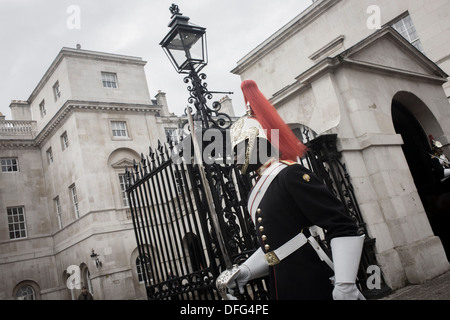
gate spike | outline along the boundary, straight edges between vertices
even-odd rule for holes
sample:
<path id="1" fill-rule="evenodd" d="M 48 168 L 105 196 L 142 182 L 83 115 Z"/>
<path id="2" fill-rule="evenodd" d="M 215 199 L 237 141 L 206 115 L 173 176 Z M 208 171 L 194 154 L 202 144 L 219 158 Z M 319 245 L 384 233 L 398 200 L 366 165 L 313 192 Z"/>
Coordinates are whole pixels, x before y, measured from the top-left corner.
<path id="1" fill-rule="evenodd" d="M 158 140 L 158 148 L 157 148 L 160 153 L 162 153 L 163 147 L 160 140 Z"/>
<path id="2" fill-rule="evenodd" d="M 127 190 L 130 186 L 130 173 L 127 166 L 125 166 L 125 175 L 124 173 L 125 181 L 125 187 Z"/>
<path id="3" fill-rule="evenodd" d="M 175 143 L 172 141 L 170 141 L 168 145 L 169 147 L 170 152 L 171 154 L 174 147 L 175 147 Z"/>
<path id="4" fill-rule="evenodd" d="M 149 149 L 149 155 L 152 160 L 154 160 L 154 157 L 155 153 L 154 153 L 152 148 L 150 146 Z"/>
<path id="5" fill-rule="evenodd" d="M 165 144 L 161 144 L 159 147 L 159 153 L 160 153 L 159 155 L 162 163 L 163 162 L 165 161 L 165 149 L 166 144 L 164 143 Z"/>
<path id="6" fill-rule="evenodd" d="M 167 146 L 169 145 L 165 144 L 164 149 L 164 151 L 167 157 L 169 157 L 169 150 Z"/>
<path id="7" fill-rule="evenodd" d="M 147 163 L 149 168 L 149 172 L 152 172 L 154 168 L 153 167 L 151 162 L 148 155 L 147 157 L 146 155 Z"/>
<path id="8" fill-rule="evenodd" d="M 141 153 L 141 162 L 143 166 L 143 175 L 146 175 L 147 173 L 147 165 L 146 158 L 145 158 L 143 153 Z"/>
<path id="9" fill-rule="evenodd" d="M 155 153 L 151 147 L 148 149 L 150 150 L 150 154 L 149 154 L 151 159 L 152 167 L 153 168 L 157 167 L 155 165 L 156 160 L 155 159 Z"/>
<path id="10" fill-rule="evenodd" d="M 167 135 L 166 138 L 166 143 L 170 145 L 172 142 L 171 136 L 169 135 Z"/>
<path id="11" fill-rule="evenodd" d="M 133 159 L 133 163 L 135 174 L 135 181 L 139 180 L 139 167 L 135 159 Z"/>

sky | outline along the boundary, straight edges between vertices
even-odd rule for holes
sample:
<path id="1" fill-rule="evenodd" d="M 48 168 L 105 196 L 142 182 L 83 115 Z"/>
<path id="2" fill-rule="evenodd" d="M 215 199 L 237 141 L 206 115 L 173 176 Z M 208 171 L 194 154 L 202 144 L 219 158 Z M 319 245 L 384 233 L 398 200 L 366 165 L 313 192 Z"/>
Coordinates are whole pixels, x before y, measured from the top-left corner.
<path id="1" fill-rule="evenodd" d="M 168 25 L 171 15 L 169 8 L 174 1 L 179 7 L 181 12 L 190 18 L 190 22 L 207 28 L 207 38 L 209 62 L 202 72 L 207 73 L 208 88 L 212 91 L 232 91 L 234 95 L 230 95 L 237 116 L 244 113 L 244 102 L 240 88 L 241 81 L 240 77 L 231 73 L 238 61 L 312 4 L 312 0 L 119 0 L 0 0 L 0 34 L 1 48 L 0 71 L 0 112 L 4 114 L 7 120 L 12 120 L 9 106 L 12 100 L 27 100 L 57 55 L 63 47 L 75 48 L 78 43 L 82 49 L 140 57 L 147 62 L 145 69 L 150 96 L 154 97 L 160 90 L 166 93 L 170 111 L 181 116 L 188 105 L 188 92 L 183 81 L 184 76 L 177 73 L 166 56 L 159 43 L 169 31 Z M 215 95 L 213 101 L 218 100 L 224 95 Z"/>

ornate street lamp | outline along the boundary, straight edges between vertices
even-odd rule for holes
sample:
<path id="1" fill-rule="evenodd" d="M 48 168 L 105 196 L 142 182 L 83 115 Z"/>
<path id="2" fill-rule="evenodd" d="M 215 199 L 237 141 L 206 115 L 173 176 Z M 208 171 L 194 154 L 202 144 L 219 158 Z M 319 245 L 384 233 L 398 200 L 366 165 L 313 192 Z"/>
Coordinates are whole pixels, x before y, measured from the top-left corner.
<path id="1" fill-rule="evenodd" d="M 99 258 L 99 255 L 95 253 L 94 249 L 92 249 L 92 251 L 90 252 L 92 252 L 90 256 L 92 260 L 95 264 L 97 268 L 98 268 L 102 267 L 102 263 Z"/>
<path id="2" fill-rule="evenodd" d="M 206 28 L 189 23 L 190 18 L 180 13 L 178 6 L 173 4 L 170 10 L 172 14 L 172 19 L 168 26 L 172 29 L 160 43 L 171 62 L 178 73 L 183 73 L 190 74 L 194 69 L 197 73 L 205 66 L 207 65 L 207 61 Z"/>
<path id="3" fill-rule="evenodd" d="M 224 113 L 219 112 L 221 108 L 220 103 L 214 102 L 211 110 L 207 105 L 207 99 L 212 99 L 212 93 L 232 94 L 232 92 L 225 92 L 211 91 L 207 89 L 207 84 L 203 82 L 207 77 L 204 73 L 198 74 L 208 64 L 206 37 L 206 28 L 189 23 L 190 18 L 182 14 L 176 4 L 172 4 L 170 11 L 172 15 L 171 21 L 168 25 L 171 29 L 160 44 L 177 72 L 181 74 L 187 74 L 183 82 L 193 84 L 187 87 L 190 94 L 188 102 L 194 105 L 197 111 L 193 118 L 196 121 L 201 121 L 203 130 L 211 128 L 226 129 L 230 127 L 232 122 L 230 116 Z"/>

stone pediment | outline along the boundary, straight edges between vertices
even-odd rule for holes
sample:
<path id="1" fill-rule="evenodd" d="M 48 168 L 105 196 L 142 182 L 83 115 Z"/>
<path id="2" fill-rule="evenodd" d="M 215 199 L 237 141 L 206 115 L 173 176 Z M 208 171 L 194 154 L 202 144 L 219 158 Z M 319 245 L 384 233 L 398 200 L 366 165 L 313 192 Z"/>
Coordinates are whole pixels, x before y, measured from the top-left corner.
<path id="1" fill-rule="evenodd" d="M 116 168 L 114 169 L 119 169 L 127 167 L 128 168 L 133 168 L 134 165 L 133 160 L 126 158 L 124 158 L 112 164 L 111 167 Z"/>
<path id="2" fill-rule="evenodd" d="M 414 78 L 420 81 L 432 81 L 442 83 L 447 82 L 448 75 L 433 62 L 418 50 L 391 27 L 385 27 L 369 36 L 345 51 L 334 56 L 326 57 L 301 74 L 296 79 L 300 85 L 304 85 L 311 82 L 327 73 L 334 72 L 335 70 L 344 66 L 361 69 L 370 73 L 380 73 L 411 78 Z M 284 95 L 290 94 L 286 91 Z"/>
<path id="3" fill-rule="evenodd" d="M 372 66 L 374 68 L 379 67 L 381 70 L 394 72 L 399 71 L 413 75 L 421 75 L 442 78 L 444 82 L 448 75 L 434 63 L 418 50 L 391 27 L 387 27 L 366 38 L 340 55 L 347 62 L 358 64 L 368 67 Z"/>

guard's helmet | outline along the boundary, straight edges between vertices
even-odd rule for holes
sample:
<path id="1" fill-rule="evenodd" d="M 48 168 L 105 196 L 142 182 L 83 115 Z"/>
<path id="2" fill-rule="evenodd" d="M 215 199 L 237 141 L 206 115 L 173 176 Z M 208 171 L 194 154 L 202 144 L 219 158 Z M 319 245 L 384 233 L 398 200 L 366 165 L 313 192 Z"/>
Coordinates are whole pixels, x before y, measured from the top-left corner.
<path id="1" fill-rule="evenodd" d="M 245 153 L 245 160 L 241 171 L 245 173 L 250 162 L 250 156 L 252 153 L 257 139 L 264 139 L 270 142 L 274 148 L 278 150 L 280 159 L 285 160 L 297 161 L 297 159 L 303 156 L 306 151 L 306 146 L 302 144 L 285 122 L 281 118 L 275 108 L 263 95 L 253 80 L 247 80 L 242 83 L 241 87 L 247 107 L 247 114 L 232 125 L 231 132 L 231 140 L 233 148 L 243 143 L 248 139 L 248 144 Z"/>
<path id="2" fill-rule="evenodd" d="M 249 114 L 247 114 L 234 123 L 231 129 L 231 139 L 232 147 L 238 155 L 243 155 L 245 159 L 238 159 L 238 161 L 243 161 L 242 164 L 241 171 L 244 175 L 246 173 L 251 161 L 252 156 L 259 139 L 268 140 L 266 132 L 258 121 L 253 117 Z"/>

